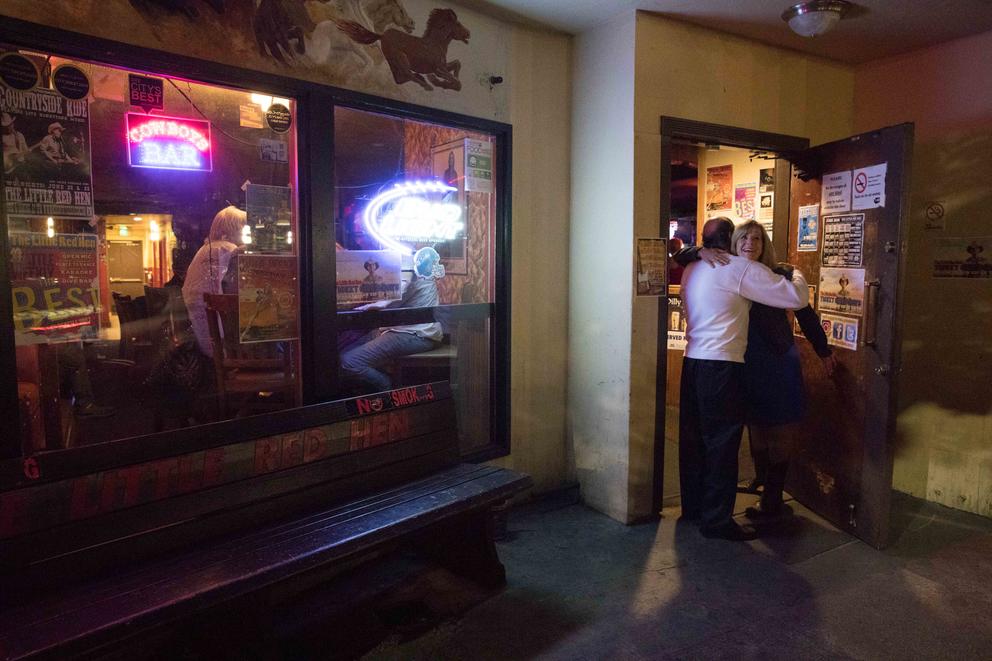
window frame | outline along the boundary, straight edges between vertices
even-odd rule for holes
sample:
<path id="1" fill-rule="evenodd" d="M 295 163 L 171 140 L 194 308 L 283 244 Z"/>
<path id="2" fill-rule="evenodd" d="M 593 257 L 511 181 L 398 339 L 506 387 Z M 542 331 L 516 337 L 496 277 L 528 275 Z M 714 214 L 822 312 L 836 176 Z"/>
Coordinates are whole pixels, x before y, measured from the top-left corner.
<path id="1" fill-rule="evenodd" d="M 510 361 L 510 248 L 512 127 L 508 124 L 421 106 L 295 78 L 256 71 L 108 40 L 1 16 L 0 38 L 9 45 L 128 69 L 128 63 L 141 62 L 141 69 L 165 76 L 293 98 L 297 104 L 300 294 L 300 340 L 303 407 L 248 417 L 27 456 L 21 454 L 19 433 L 0 440 L 0 492 L 16 489 L 224 445 L 236 440 L 251 440 L 326 424 L 340 413 L 340 404 L 330 399 L 336 386 L 336 370 L 325 367 L 337 364 L 337 346 L 325 339 L 352 324 L 372 323 L 376 319 L 409 319 L 434 310 L 395 310 L 360 313 L 353 317 L 338 316 L 335 287 L 314 284 L 336 282 L 334 239 L 334 188 L 320 183 L 334 181 L 334 110 L 337 106 L 486 133 L 494 137 L 496 213 L 492 220 L 495 226 L 495 284 L 493 303 L 441 307 L 465 308 L 464 314 L 479 315 L 481 306 L 489 307 L 491 412 L 489 444 L 461 459 L 480 462 L 510 453 L 509 423 Z M 0 294 L 0 416 L 18 430 L 18 404 L 6 212 L 0 195 Z M 325 251 L 316 254 L 314 246 L 325 246 Z"/>

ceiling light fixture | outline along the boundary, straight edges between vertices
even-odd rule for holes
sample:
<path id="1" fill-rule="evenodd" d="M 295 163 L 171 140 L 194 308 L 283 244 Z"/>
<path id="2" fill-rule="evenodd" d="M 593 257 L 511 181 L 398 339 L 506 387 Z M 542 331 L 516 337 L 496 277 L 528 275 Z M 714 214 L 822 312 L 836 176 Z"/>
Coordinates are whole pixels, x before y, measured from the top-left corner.
<path id="1" fill-rule="evenodd" d="M 782 17 L 793 31 L 803 37 L 815 37 L 823 34 L 831 30 L 850 8 L 851 3 L 844 0 L 812 0 L 796 4 L 783 11 Z"/>

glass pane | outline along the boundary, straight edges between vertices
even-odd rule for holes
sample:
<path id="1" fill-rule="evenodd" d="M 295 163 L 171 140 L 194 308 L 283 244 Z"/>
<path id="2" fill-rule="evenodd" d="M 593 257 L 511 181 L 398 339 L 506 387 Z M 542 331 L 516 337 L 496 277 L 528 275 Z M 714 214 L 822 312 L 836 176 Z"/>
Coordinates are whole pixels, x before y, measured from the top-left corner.
<path id="1" fill-rule="evenodd" d="M 27 453 L 91 444 L 293 406 L 299 402 L 299 293 L 298 289 L 295 101 L 28 52 L 42 73 L 38 89 L 20 92 L 7 88 L 0 97 L 5 168 L 6 222 L 9 242 L 19 391 L 22 404 L 22 450 Z M 67 97 L 82 88 L 64 83 L 85 76 L 89 86 L 77 101 Z"/>
<path id="2" fill-rule="evenodd" d="M 365 327 L 339 332 L 340 370 L 340 396 L 364 394 L 435 380 L 450 380 L 458 402 L 463 439 L 471 448 L 489 443 L 491 349 L 488 321 L 494 299 L 495 237 L 494 139 L 492 135 L 344 108 L 335 108 L 335 156 L 337 296 L 339 314 L 351 316 L 355 311 L 391 308 L 426 308 L 432 311 L 408 323 L 385 327 Z"/>

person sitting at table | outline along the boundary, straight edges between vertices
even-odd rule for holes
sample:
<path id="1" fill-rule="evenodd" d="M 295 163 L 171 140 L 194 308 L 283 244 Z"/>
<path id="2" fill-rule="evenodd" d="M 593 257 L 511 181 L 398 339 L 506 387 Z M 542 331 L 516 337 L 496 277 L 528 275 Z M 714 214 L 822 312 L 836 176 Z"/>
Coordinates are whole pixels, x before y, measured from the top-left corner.
<path id="1" fill-rule="evenodd" d="M 396 357 L 428 351 L 440 345 L 443 335 L 441 324 L 436 322 L 375 329 L 356 338 L 341 348 L 341 370 L 344 380 L 370 386 L 375 393 L 388 390 L 393 386 L 390 377 L 380 369 Z M 399 300 L 381 301 L 360 306 L 357 310 L 382 309 L 392 307 L 413 308 L 436 307 L 439 303 L 439 295 L 435 279 L 443 276 L 444 268 L 440 263 L 440 255 L 432 248 L 421 248 L 414 257 L 414 271 L 410 281 Z"/>
<path id="2" fill-rule="evenodd" d="M 236 269 L 231 268 L 232 260 L 242 245 L 242 230 L 247 221 L 247 213 L 231 205 L 215 214 L 208 236 L 193 258 L 187 270 L 182 289 L 182 295 L 199 349 L 207 356 L 212 357 L 213 353 L 207 318 L 206 304 L 203 298 L 204 293 L 220 294 L 234 291 L 236 284 Z"/>

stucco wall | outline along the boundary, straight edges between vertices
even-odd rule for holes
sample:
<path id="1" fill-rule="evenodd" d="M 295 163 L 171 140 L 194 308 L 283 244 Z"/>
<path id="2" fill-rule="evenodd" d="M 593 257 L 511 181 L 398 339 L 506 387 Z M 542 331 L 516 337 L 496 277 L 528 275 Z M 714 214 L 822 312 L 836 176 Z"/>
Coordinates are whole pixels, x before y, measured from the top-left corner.
<path id="1" fill-rule="evenodd" d="M 635 103 L 633 230 L 634 236 L 657 236 L 659 230 L 660 200 L 660 116 L 669 116 L 811 138 L 812 145 L 849 136 L 853 122 L 854 71 L 849 67 L 645 13 L 637 13 Z M 655 379 L 658 300 L 642 298 L 633 301 L 631 336 L 630 468 L 628 518 L 636 519 L 650 514 L 655 405 Z"/>
<path id="2" fill-rule="evenodd" d="M 893 482 L 896 489 L 952 507 L 992 516 L 992 282 L 986 280 L 936 280 L 932 278 L 932 241 L 942 237 L 992 236 L 992 190 L 988 174 L 992 169 L 992 36 L 991 32 L 857 68 L 855 82 L 855 129 L 861 131 L 903 122 L 916 123 L 907 260 L 904 276 L 902 373 L 898 377 L 899 405 Z M 941 202 L 945 209 L 946 230 L 924 230 L 924 211 L 930 202 Z"/>
<path id="3" fill-rule="evenodd" d="M 633 148 L 634 56 L 635 16 L 628 14 L 577 37 L 574 45 L 572 115 L 572 190 L 569 277 L 569 350 L 568 429 L 575 470 L 585 502 L 615 518 L 627 521 L 628 423 L 630 388 L 630 335 L 632 270 Z"/>

